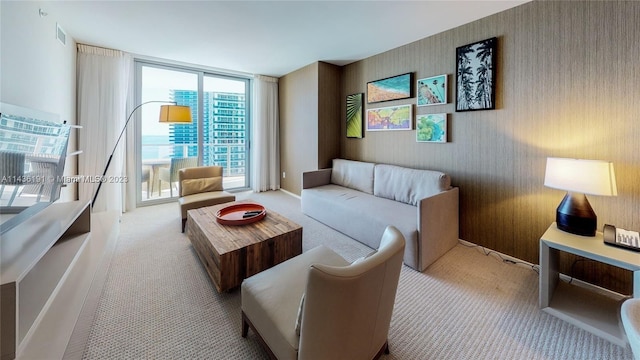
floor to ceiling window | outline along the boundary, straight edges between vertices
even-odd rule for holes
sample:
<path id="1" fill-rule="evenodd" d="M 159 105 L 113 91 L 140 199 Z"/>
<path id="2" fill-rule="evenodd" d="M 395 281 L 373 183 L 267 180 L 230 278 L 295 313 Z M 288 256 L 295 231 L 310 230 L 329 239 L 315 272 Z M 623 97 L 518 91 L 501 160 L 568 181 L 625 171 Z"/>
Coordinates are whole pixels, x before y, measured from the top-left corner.
<path id="1" fill-rule="evenodd" d="M 164 104 L 152 102 L 141 108 L 137 134 L 138 204 L 144 204 L 164 201 L 178 195 L 177 173 L 180 168 L 202 165 L 215 165 L 223 167 L 223 185 L 225 189 L 244 188 L 249 186 L 249 103 L 250 79 L 241 77 L 211 73 L 194 69 L 137 61 L 136 66 L 136 87 L 138 104 L 150 101 L 174 101 L 179 105 L 185 105 L 191 108 L 193 122 L 189 124 L 162 124 L 158 122 L 159 107 Z"/>

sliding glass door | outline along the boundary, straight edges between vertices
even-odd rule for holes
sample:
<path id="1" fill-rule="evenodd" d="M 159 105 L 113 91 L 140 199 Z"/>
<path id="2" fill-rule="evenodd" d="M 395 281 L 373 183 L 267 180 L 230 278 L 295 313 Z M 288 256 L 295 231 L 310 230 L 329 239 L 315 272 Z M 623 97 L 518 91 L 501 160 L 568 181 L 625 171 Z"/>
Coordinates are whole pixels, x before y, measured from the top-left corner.
<path id="1" fill-rule="evenodd" d="M 223 167 L 223 185 L 225 189 L 245 188 L 249 186 L 248 180 L 249 154 L 249 98 L 250 80 L 246 78 L 210 73 L 193 69 L 156 64 L 139 61 L 136 67 L 136 76 L 137 104 L 149 101 L 173 101 L 180 105 L 190 106 L 193 120 L 192 124 L 158 124 L 159 103 L 152 102 L 142 107 L 137 134 L 138 150 L 137 163 L 138 177 L 138 205 L 165 201 L 178 196 L 177 170 L 182 167 L 215 165 Z"/>
<path id="2" fill-rule="evenodd" d="M 247 95 L 248 81 L 238 79 L 218 77 L 207 75 L 204 79 L 204 97 L 203 106 L 205 110 L 203 117 L 203 164 L 222 166 L 226 188 L 247 187 L 247 158 L 248 150 L 246 138 L 247 130 Z"/>

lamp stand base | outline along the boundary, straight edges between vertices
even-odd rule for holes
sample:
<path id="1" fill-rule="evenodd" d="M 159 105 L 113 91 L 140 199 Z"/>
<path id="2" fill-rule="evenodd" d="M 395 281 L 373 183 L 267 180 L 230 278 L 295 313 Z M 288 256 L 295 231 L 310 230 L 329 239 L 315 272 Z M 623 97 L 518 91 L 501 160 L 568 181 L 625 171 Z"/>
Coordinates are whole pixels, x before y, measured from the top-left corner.
<path id="1" fill-rule="evenodd" d="M 597 217 L 584 194 L 568 192 L 559 205 L 556 212 L 556 221 L 558 229 L 574 234 L 584 236 L 595 236 L 597 225 Z"/>

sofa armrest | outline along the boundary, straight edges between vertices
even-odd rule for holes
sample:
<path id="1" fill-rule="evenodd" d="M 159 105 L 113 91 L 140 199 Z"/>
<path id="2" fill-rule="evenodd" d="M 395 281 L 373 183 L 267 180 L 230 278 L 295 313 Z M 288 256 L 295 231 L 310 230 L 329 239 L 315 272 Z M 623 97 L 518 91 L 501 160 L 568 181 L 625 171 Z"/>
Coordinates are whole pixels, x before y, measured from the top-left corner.
<path id="1" fill-rule="evenodd" d="M 459 231 L 459 188 L 455 187 L 454 188 L 420 200 L 418 204 L 418 230 L 419 234 L 418 255 L 418 270 L 422 271 L 451 249 L 458 243 Z"/>
<path id="2" fill-rule="evenodd" d="M 330 184 L 332 168 L 324 169 L 306 172 L 303 172 L 302 177 L 302 189 L 312 188 L 318 186 Z"/>

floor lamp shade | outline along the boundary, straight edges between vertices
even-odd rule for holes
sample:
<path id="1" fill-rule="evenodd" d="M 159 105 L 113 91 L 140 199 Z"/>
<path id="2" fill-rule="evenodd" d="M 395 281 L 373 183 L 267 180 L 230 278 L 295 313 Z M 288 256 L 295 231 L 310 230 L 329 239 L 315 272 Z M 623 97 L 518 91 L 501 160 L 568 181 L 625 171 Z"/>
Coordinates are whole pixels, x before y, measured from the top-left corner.
<path id="1" fill-rule="evenodd" d="M 556 222 L 559 229 L 574 234 L 586 236 L 595 236 L 597 225 L 597 217 L 584 194 L 607 196 L 617 196 L 617 190 L 614 170 L 611 162 L 596 160 L 590 160 L 559 158 L 548 158 L 546 165 L 544 186 L 567 191 L 566 195 L 558 207 L 556 213 Z"/>
<path id="2" fill-rule="evenodd" d="M 159 123 L 192 123 L 191 111 L 189 106 L 173 105 L 161 105 L 160 110 Z"/>

